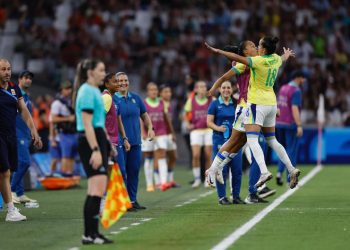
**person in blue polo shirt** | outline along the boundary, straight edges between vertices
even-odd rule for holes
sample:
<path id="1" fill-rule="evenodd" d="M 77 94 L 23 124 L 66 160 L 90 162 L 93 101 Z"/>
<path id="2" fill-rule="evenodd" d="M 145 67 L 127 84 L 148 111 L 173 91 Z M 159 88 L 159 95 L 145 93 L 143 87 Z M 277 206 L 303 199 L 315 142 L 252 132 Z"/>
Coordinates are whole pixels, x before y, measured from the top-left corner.
<path id="1" fill-rule="evenodd" d="M 11 183 L 12 199 L 14 203 L 36 202 L 36 200 L 31 199 L 24 194 L 23 179 L 25 174 L 30 166 L 30 154 L 31 136 L 30 131 L 26 124 L 19 114 L 17 114 L 16 121 L 16 125 L 18 157 L 18 166 L 17 171 L 13 173 Z M 18 81 L 21 92 L 25 103 L 30 113 L 32 114 L 32 104 L 28 95 L 29 88 L 31 87 L 34 74 L 27 70 L 20 73 Z"/>
<path id="2" fill-rule="evenodd" d="M 33 120 L 25 104 L 21 91 L 18 86 L 10 81 L 11 75 L 11 66 L 8 60 L 0 58 L 0 185 L 0 191 L 7 206 L 8 210 L 6 217 L 6 221 L 19 221 L 26 220 L 26 216 L 20 214 L 18 209 L 14 205 L 12 199 L 10 183 L 10 172 L 16 171 L 18 159 L 17 150 L 16 127 L 16 121 L 17 113 L 19 112 L 30 130 L 32 142 L 35 147 L 40 148 L 42 147 L 42 142 L 34 125 Z"/>
<path id="3" fill-rule="evenodd" d="M 114 96 L 114 101 L 118 106 L 127 137 L 123 138 L 119 137 L 120 142 L 119 145 L 124 145 L 123 140 L 128 140 L 131 146 L 130 150 L 127 153 L 124 146 L 120 146 L 123 150 L 123 156 L 125 157 L 120 160 L 119 156 L 119 164 L 124 164 L 126 171 L 126 184 L 128 193 L 133 206 L 127 211 L 136 211 L 139 209 L 145 209 L 145 207 L 140 205 L 137 200 L 137 195 L 139 174 L 141 163 L 141 137 L 140 118 L 142 119 L 147 129 L 147 138 L 152 141 L 155 135 L 153 129 L 152 123 L 141 98 L 137 95 L 129 91 L 129 83 L 128 76 L 123 72 L 119 72 L 115 75 L 119 85 L 119 91 Z M 120 153 L 120 148 L 117 152 Z"/>
<path id="4" fill-rule="evenodd" d="M 233 92 L 232 83 L 228 81 L 222 83 L 220 90 L 220 95 L 218 99 L 212 102 L 208 109 L 207 122 L 208 127 L 213 129 L 213 146 L 212 157 L 214 158 L 223 144 L 230 138 L 232 125 L 235 117 L 235 105 L 231 97 Z M 244 204 L 246 203 L 240 199 L 240 194 L 242 175 L 242 154 L 240 151 L 239 154 L 227 165 L 223 169 L 224 184 L 217 182 L 216 184 L 219 200 L 219 204 L 224 205 L 229 205 L 231 203 L 226 196 L 226 179 L 230 170 L 232 178 L 232 204 Z"/>

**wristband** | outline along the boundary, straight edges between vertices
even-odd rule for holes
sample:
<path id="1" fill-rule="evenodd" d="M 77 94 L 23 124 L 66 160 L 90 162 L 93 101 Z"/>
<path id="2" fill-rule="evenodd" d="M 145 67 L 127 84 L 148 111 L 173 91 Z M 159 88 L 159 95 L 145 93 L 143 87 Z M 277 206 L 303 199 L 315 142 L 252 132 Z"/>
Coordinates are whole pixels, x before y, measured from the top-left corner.
<path id="1" fill-rule="evenodd" d="M 127 137 L 123 137 L 123 141 L 128 141 L 128 138 Z"/>

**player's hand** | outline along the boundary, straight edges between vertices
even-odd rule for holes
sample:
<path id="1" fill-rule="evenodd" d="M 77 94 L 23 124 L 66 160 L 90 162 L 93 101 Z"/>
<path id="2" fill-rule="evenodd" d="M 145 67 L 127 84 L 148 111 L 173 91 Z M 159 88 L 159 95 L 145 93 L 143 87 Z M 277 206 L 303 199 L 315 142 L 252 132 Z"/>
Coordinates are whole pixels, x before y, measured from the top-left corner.
<path id="1" fill-rule="evenodd" d="M 190 131 L 194 129 L 194 125 L 190 123 L 189 123 L 187 124 L 186 125 L 187 129 Z"/>
<path id="2" fill-rule="evenodd" d="M 289 57 L 295 57 L 295 53 L 293 52 L 294 51 L 288 48 L 283 47 L 284 55 L 287 60 Z"/>
<path id="3" fill-rule="evenodd" d="M 131 146 L 128 140 L 124 140 L 124 145 L 126 152 L 130 151 L 131 147 Z"/>
<path id="4" fill-rule="evenodd" d="M 75 120 L 75 115 L 71 115 L 67 118 L 69 118 L 69 122 L 74 122 Z"/>
<path id="5" fill-rule="evenodd" d="M 170 136 L 172 137 L 172 141 L 175 142 L 176 142 L 177 138 L 176 140 L 176 134 L 174 133 Z"/>
<path id="6" fill-rule="evenodd" d="M 36 130 L 34 131 L 33 131 L 31 135 L 32 137 L 33 144 L 36 149 L 41 149 L 43 145 L 42 141 Z"/>
<path id="7" fill-rule="evenodd" d="M 219 51 L 220 50 L 211 46 L 206 42 L 205 41 L 205 46 L 211 51 L 214 53 L 218 53 Z"/>
<path id="8" fill-rule="evenodd" d="M 280 115 L 280 109 L 278 108 L 276 113 L 276 117 L 279 117 Z"/>
<path id="9" fill-rule="evenodd" d="M 297 129 L 297 135 L 296 133 L 297 137 L 302 137 L 303 133 L 303 128 L 300 126 L 298 126 Z"/>
<path id="10" fill-rule="evenodd" d="M 223 134 L 226 130 L 227 129 L 226 126 L 222 125 L 218 127 L 218 131 L 221 132 L 223 132 Z"/>
<path id="11" fill-rule="evenodd" d="M 150 139 L 148 140 L 151 141 L 154 139 L 155 135 L 154 130 L 153 129 L 149 129 L 148 132 L 148 136 L 146 136 Z"/>
<path id="12" fill-rule="evenodd" d="M 100 151 L 93 151 L 91 155 L 89 163 L 92 165 L 93 169 L 97 170 L 102 164 L 102 156 Z"/>
<path id="13" fill-rule="evenodd" d="M 110 146 L 111 147 L 110 156 L 111 158 L 115 158 L 118 154 L 116 147 L 116 146 L 111 143 Z"/>

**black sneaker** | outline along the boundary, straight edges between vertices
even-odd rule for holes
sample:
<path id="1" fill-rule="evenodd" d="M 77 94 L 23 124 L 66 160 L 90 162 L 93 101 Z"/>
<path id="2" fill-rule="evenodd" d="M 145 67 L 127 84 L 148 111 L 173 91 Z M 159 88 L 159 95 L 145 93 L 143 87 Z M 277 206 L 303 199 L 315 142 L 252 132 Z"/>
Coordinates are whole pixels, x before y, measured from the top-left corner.
<path id="1" fill-rule="evenodd" d="M 220 198 L 219 203 L 221 205 L 231 205 L 232 203 L 228 200 L 229 199 L 225 197 L 221 199 Z"/>
<path id="2" fill-rule="evenodd" d="M 113 241 L 107 238 L 101 234 L 100 235 L 99 233 L 92 236 L 87 236 L 83 235 L 82 238 L 82 243 L 83 245 L 98 244 L 109 244 L 113 243 Z"/>
<path id="3" fill-rule="evenodd" d="M 235 198 L 234 197 L 232 203 L 235 204 L 246 204 L 246 202 L 244 201 L 239 197 Z"/>
<path id="4" fill-rule="evenodd" d="M 245 200 L 246 204 L 252 204 L 263 203 L 267 203 L 269 202 L 261 198 L 259 198 L 257 194 L 249 194 L 246 198 Z"/>
<path id="5" fill-rule="evenodd" d="M 283 186 L 283 183 L 281 175 L 280 177 L 278 177 L 276 176 L 276 184 L 279 186 Z"/>
<path id="6" fill-rule="evenodd" d="M 133 208 L 140 210 L 146 209 L 147 208 L 141 205 L 136 201 L 137 202 L 132 203 Z"/>
<path id="7" fill-rule="evenodd" d="M 129 209 L 128 207 L 127 212 L 136 212 L 139 210 L 133 207 L 130 208 Z"/>
<path id="8" fill-rule="evenodd" d="M 265 187 L 260 191 L 258 191 L 258 197 L 262 199 L 273 195 L 277 192 L 276 191 L 275 189 L 271 189 L 266 186 L 267 187 Z"/>

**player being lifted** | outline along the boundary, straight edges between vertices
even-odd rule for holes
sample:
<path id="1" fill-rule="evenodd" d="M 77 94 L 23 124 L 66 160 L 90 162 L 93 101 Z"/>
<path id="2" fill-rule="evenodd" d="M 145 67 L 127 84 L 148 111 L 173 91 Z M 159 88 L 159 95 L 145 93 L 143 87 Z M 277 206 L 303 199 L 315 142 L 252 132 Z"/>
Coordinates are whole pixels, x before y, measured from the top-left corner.
<path id="1" fill-rule="evenodd" d="M 298 182 L 298 177 L 300 174 L 300 170 L 294 168 L 283 146 L 276 140 L 275 133 L 275 128 L 277 108 L 277 103 L 275 94 L 273 88 L 279 69 L 284 61 L 295 54 L 289 49 L 284 49 L 284 53 L 281 57 L 275 53 L 277 43 L 279 39 L 275 37 L 264 37 L 259 41 L 258 52 L 259 56 L 251 57 L 244 57 L 234 53 L 228 52 L 214 48 L 206 44 L 207 48 L 216 53 L 221 54 L 227 57 L 231 60 L 241 63 L 249 67 L 251 72 L 249 81 L 249 85 L 247 99 L 247 107 L 245 111 L 244 124 L 246 132 L 248 144 L 259 167 L 261 172 L 261 176 L 255 186 L 259 187 L 272 178 L 272 174 L 267 169 L 263 152 L 259 144 L 258 139 L 260 131 L 262 130 L 266 139 L 267 143 L 277 154 L 281 161 L 285 164 L 290 175 L 290 189 L 294 188 Z M 223 181 L 221 172 L 224 165 L 237 154 L 238 150 L 232 150 L 230 155 L 230 148 L 224 145 L 215 158 L 209 170 L 207 171 L 208 181 L 210 185 L 215 186 L 215 177 L 222 183 Z"/>

